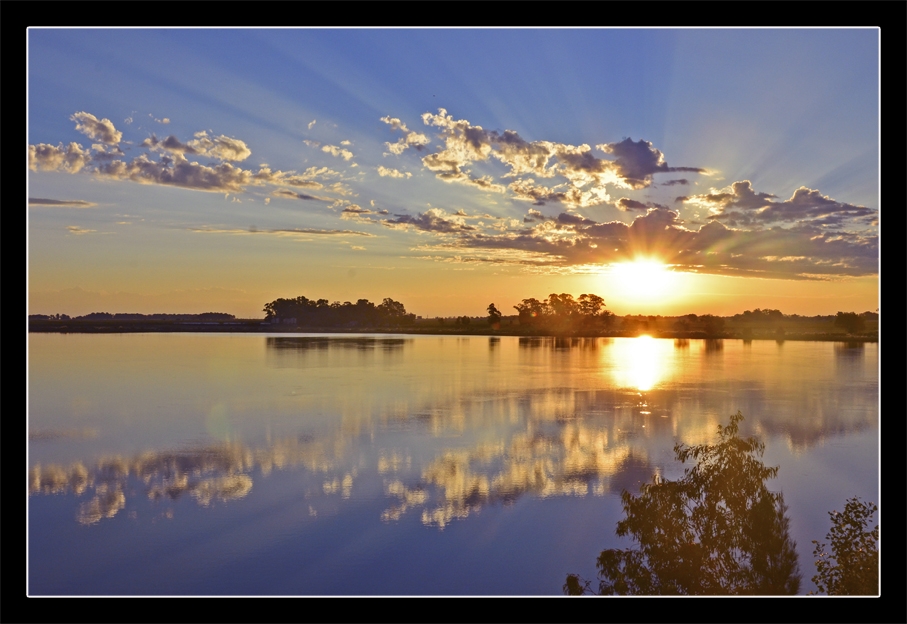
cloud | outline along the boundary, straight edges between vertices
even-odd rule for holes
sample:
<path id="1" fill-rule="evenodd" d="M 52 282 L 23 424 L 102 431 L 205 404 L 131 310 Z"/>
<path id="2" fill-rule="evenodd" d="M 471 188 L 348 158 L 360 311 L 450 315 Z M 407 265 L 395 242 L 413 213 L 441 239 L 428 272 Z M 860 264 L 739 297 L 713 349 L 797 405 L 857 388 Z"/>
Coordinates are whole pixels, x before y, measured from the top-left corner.
<path id="1" fill-rule="evenodd" d="M 799 187 L 787 201 L 774 201 L 775 195 L 767 193 L 757 193 L 747 179 L 720 190 L 712 189 L 709 193 L 678 198 L 683 203 L 708 208 L 711 213 L 708 219 L 721 221 L 735 227 L 754 227 L 759 228 L 775 224 L 795 223 L 836 228 L 870 223 L 878 213 L 873 209 L 837 201 L 815 190 L 804 187 Z"/>
<path id="2" fill-rule="evenodd" d="M 669 167 L 665 161 L 661 151 L 653 147 L 651 142 L 642 140 L 634 142 L 629 137 L 620 142 L 598 145 L 598 149 L 617 157 L 613 163 L 625 187 L 633 189 L 645 188 L 651 184 L 651 176 L 656 173 L 676 171 L 706 173 L 705 169 L 693 167 Z"/>
<path id="3" fill-rule="evenodd" d="M 90 233 L 95 233 L 97 230 L 82 228 L 78 226 L 70 225 L 65 228 L 72 234 L 77 235 L 82 235 Z"/>
<path id="4" fill-rule="evenodd" d="M 234 166 L 228 163 L 223 163 L 210 167 L 189 161 L 181 154 L 177 153 L 170 157 L 162 157 L 160 161 L 152 161 L 144 155 L 138 157 L 127 163 L 119 160 L 98 166 L 96 172 L 99 176 L 131 181 L 143 184 L 153 184 L 170 185 L 197 190 L 217 192 L 239 192 L 254 181 L 252 172 Z"/>
<path id="5" fill-rule="evenodd" d="M 73 121 L 76 121 L 76 129 L 84 134 L 93 140 L 112 145 L 118 144 L 122 139 L 122 132 L 117 131 L 111 121 L 106 118 L 99 120 L 93 115 L 84 111 L 75 113 L 69 118 Z"/>
<path id="6" fill-rule="evenodd" d="M 530 208 L 527 214 L 522 221 L 525 223 L 529 223 L 539 221 L 544 221 L 548 219 L 539 211 Z"/>
<path id="7" fill-rule="evenodd" d="M 317 179 L 325 180 L 341 174 L 326 167 L 311 167 L 302 173 L 273 171 L 266 165 L 262 165 L 258 172 L 253 175 L 253 179 L 256 184 L 262 184 L 285 185 L 319 190 L 325 188 L 324 184 Z M 345 195 L 347 190 L 341 185 L 341 187 L 332 187 L 330 189 Z"/>
<path id="8" fill-rule="evenodd" d="M 626 211 L 637 210 L 646 211 L 650 208 L 667 208 L 666 206 L 652 202 L 642 202 L 623 197 L 615 202 L 615 207 L 622 211 Z"/>
<path id="9" fill-rule="evenodd" d="M 800 224 L 789 228 L 775 227 L 757 230 L 731 229 L 715 220 L 696 229 L 688 228 L 676 212 L 663 207 L 650 207 L 629 224 L 620 222 L 599 222 L 572 213 L 562 213 L 553 219 L 533 210 L 516 226 L 496 233 L 449 226 L 450 216 L 436 213 L 395 219 L 384 223 L 408 224 L 423 231 L 445 235 L 442 241 L 422 250 L 451 253 L 466 258 L 480 250 L 510 264 L 532 266 L 552 272 L 573 271 L 585 266 L 598 266 L 631 260 L 638 257 L 655 257 L 679 271 L 787 279 L 832 279 L 841 277 L 875 275 L 878 270 L 878 235 L 867 233 L 828 231 L 815 224 Z"/>
<path id="10" fill-rule="evenodd" d="M 111 178 L 145 184 L 159 184 L 201 191 L 236 193 L 243 192 L 251 186 L 274 185 L 323 190 L 343 196 L 356 195 L 348 186 L 340 182 L 326 183 L 328 179 L 341 175 L 326 167 L 311 167 L 304 172 L 272 170 L 267 164 L 261 165 L 258 171 L 246 170 L 226 162 L 203 165 L 186 157 L 206 157 L 219 161 L 243 161 L 252 154 L 244 141 L 222 135 L 213 137 L 204 131 L 197 132 L 191 140 L 184 142 L 172 135 L 160 140 L 154 134 L 142 142 L 141 146 L 151 150 L 153 154 L 143 154 L 129 161 L 122 158 L 124 154 L 116 144 L 111 145 L 108 141 L 119 140 L 121 136 L 106 119 L 101 121 L 87 113 L 76 113 L 73 117 L 82 131 L 101 142 L 92 145 L 93 152 L 74 142 L 65 147 L 62 143 L 56 146 L 43 143 L 29 146 L 29 168 L 33 171 L 58 171 L 70 173 L 88 172 L 102 178 Z"/>
<path id="11" fill-rule="evenodd" d="M 272 235 L 284 237 L 336 236 L 351 236 L 374 237 L 374 234 L 349 230 L 308 228 L 289 228 L 262 230 L 253 227 L 248 229 L 234 228 L 198 227 L 188 229 L 193 232 L 211 234 L 248 235 Z"/>
<path id="12" fill-rule="evenodd" d="M 125 155 L 118 145 L 114 146 L 110 146 L 103 144 L 96 143 L 91 145 L 91 149 L 94 152 L 91 156 L 92 160 L 99 162 L 108 161 L 125 156 Z"/>
<path id="13" fill-rule="evenodd" d="M 251 155 L 251 151 L 243 141 L 224 136 L 209 137 L 205 131 L 195 133 L 195 138 L 185 143 L 181 142 L 177 137 L 171 135 L 161 141 L 154 135 L 144 140 L 140 146 L 155 150 L 163 150 L 174 153 L 212 157 L 220 160 L 237 161 L 243 161 Z"/>
<path id="14" fill-rule="evenodd" d="M 28 200 L 28 205 L 31 206 L 65 207 L 86 208 L 98 206 L 96 203 L 81 200 L 61 200 L 42 198 L 30 198 Z"/>
<path id="15" fill-rule="evenodd" d="M 347 161 L 351 160 L 353 158 L 353 154 L 348 150 L 336 146 L 330 145 L 324 145 L 321 149 L 323 152 L 328 153 L 336 157 L 340 157 Z"/>
<path id="16" fill-rule="evenodd" d="M 530 201 L 535 205 L 544 205 L 551 202 L 563 203 L 571 206 L 586 207 L 596 205 L 610 200 L 610 197 L 602 186 L 593 186 L 584 191 L 578 188 L 562 185 L 550 188 L 535 184 L 534 178 L 514 180 L 508 187 L 513 192 L 516 199 Z"/>
<path id="17" fill-rule="evenodd" d="M 650 142 L 627 139 L 617 143 L 601 144 L 597 148 L 617 158 L 612 160 L 595 157 L 589 144 L 572 145 L 548 141 L 527 141 L 511 130 L 498 131 L 485 129 L 462 119 L 456 120 L 442 107 L 437 114 L 423 113 L 423 123 L 440 129 L 444 149 L 423 157 L 423 165 L 441 179 L 449 182 L 474 183 L 478 178 L 467 168 L 474 164 L 497 160 L 510 169 L 504 177 L 530 175 L 540 178 L 563 177 L 568 185 L 557 184 L 549 188 L 535 184 L 534 178 L 517 180 L 509 186 L 517 198 L 531 201 L 539 205 L 553 201 L 579 206 L 591 206 L 611 201 L 605 185 L 631 189 L 644 188 L 652 184 L 652 175 L 659 172 L 688 171 L 704 173 L 704 169 L 692 167 L 669 167 L 660 152 Z M 395 118 L 387 123 L 400 123 Z"/>
<path id="18" fill-rule="evenodd" d="M 403 173 L 395 169 L 378 166 L 377 169 L 378 172 L 381 177 L 406 178 L 412 177 L 412 173 L 408 172 Z"/>
<path id="19" fill-rule="evenodd" d="M 373 211 L 355 204 L 348 203 L 344 200 L 341 205 L 346 204 L 340 214 L 340 218 L 343 220 L 370 223 L 370 224 L 375 223 L 371 218 L 366 216 L 367 215 L 375 214 L 375 212 Z"/>
<path id="20" fill-rule="evenodd" d="M 409 215 L 393 215 L 397 218 L 382 221 L 383 225 L 393 228 L 404 229 L 412 228 L 422 231 L 446 234 L 460 232 L 471 232 L 476 231 L 476 227 L 466 224 L 462 216 L 454 215 L 449 215 L 443 209 L 433 208 L 414 217 Z"/>
<path id="21" fill-rule="evenodd" d="M 494 183 L 493 178 L 488 175 L 480 177 L 470 177 L 463 182 L 475 186 L 483 190 L 502 193 L 506 192 L 506 188 L 502 185 Z"/>
<path id="22" fill-rule="evenodd" d="M 398 130 L 404 133 L 403 137 L 393 144 L 389 142 L 385 143 L 390 153 L 398 155 L 402 154 L 407 148 L 412 147 L 419 151 L 423 150 L 431 141 L 426 135 L 409 130 L 400 119 L 387 116 L 380 119 L 385 123 L 389 124 L 393 130 Z"/>
<path id="23" fill-rule="evenodd" d="M 312 121 L 307 124 L 307 127 L 310 131 L 316 123 L 317 120 L 313 119 Z"/>
<path id="24" fill-rule="evenodd" d="M 29 168 L 33 171 L 62 171 L 73 174 L 77 173 L 87 166 L 91 161 L 91 154 L 79 144 L 72 142 L 65 148 L 60 144 L 56 146 L 48 144 L 29 145 Z"/>
<path id="25" fill-rule="evenodd" d="M 326 198 L 299 193 L 285 189 L 280 189 L 272 191 L 271 195 L 275 197 L 304 200 L 331 201 L 327 198 Z M 271 198 L 266 198 L 266 203 L 269 199 Z"/>
<path id="26" fill-rule="evenodd" d="M 686 179 L 676 179 L 660 183 L 663 186 L 686 185 L 690 182 Z"/>

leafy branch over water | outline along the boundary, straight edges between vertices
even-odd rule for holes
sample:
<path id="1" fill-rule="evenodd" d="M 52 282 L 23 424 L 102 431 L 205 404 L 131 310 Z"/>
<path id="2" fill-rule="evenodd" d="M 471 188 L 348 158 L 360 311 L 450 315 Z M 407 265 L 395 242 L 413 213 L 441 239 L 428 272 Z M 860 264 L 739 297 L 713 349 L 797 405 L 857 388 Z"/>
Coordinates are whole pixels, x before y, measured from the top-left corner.
<path id="1" fill-rule="evenodd" d="M 878 591 L 878 577 L 879 555 L 877 543 L 879 539 L 879 525 L 870 531 L 867 527 L 878 507 L 872 503 L 865 503 L 855 497 L 847 501 L 843 512 L 829 512 L 832 522 L 832 527 L 825 539 L 831 541 L 831 555 L 825 549 L 827 545 L 814 539 L 817 574 L 812 579 L 816 585 L 818 592 L 833 595 L 875 595 Z"/>
<path id="2" fill-rule="evenodd" d="M 680 462 L 693 460 L 697 463 L 676 481 L 654 479 L 636 496 L 624 491 L 622 501 L 626 517 L 617 524 L 617 535 L 632 537 L 638 546 L 633 549 L 609 549 L 602 551 L 597 560 L 599 575 L 598 593 L 605 595 L 780 595 L 797 593 L 801 581 L 795 544 L 789 534 L 789 522 L 782 494 L 768 491 L 764 481 L 777 475 L 778 467 L 766 467 L 760 459 L 765 445 L 754 438 L 740 438 L 739 423 L 744 418 L 738 410 L 727 426 L 719 426 L 719 444 L 691 446 L 676 444 L 673 451 Z M 570 573 L 563 587 L 565 594 L 593 593 L 592 582 Z"/>

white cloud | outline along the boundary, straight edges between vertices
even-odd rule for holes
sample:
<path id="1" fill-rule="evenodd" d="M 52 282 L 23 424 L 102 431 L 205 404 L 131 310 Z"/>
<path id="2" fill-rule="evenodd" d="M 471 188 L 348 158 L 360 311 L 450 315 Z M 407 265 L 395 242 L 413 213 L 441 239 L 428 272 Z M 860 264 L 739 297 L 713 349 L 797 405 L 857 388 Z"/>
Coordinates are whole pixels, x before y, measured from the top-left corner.
<path id="1" fill-rule="evenodd" d="M 385 123 L 389 124 L 393 130 L 398 130 L 404 133 L 403 137 L 394 143 L 387 142 L 386 145 L 390 153 L 397 155 L 402 154 L 408 147 L 414 147 L 418 152 L 430 143 L 430 139 L 425 135 L 421 133 L 410 131 L 400 119 L 387 116 L 380 119 Z"/>
<path id="2" fill-rule="evenodd" d="M 62 171 L 73 174 L 78 172 L 91 162 L 90 153 L 79 144 L 72 142 L 65 148 L 60 144 L 56 146 L 47 144 L 29 145 L 29 168 L 33 171 Z"/>
<path id="3" fill-rule="evenodd" d="M 251 152 L 244 141 L 224 136 L 209 137 L 205 131 L 195 133 L 195 138 L 185 143 L 181 142 L 177 137 L 171 135 L 164 139 L 159 139 L 153 135 L 142 142 L 141 146 L 154 150 L 175 153 L 212 157 L 220 160 L 241 161 L 249 157 Z"/>
<path id="4" fill-rule="evenodd" d="M 347 161 L 351 160 L 353 158 L 353 154 L 349 150 L 343 149 L 339 147 L 331 145 L 324 145 L 321 149 L 323 152 L 328 153 L 336 157 L 341 157 Z"/>
<path id="5" fill-rule="evenodd" d="M 76 129 L 92 139 L 98 141 L 111 145 L 116 145 L 122 140 L 122 132 L 117 131 L 111 121 L 105 118 L 101 120 L 89 113 L 83 111 L 74 113 L 70 118 L 72 121 L 76 121 Z"/>
<path id="6" fill-rule="evenodd" d="M 409 172 L 404 173 L 392 168 L 387 168 L 382 166 L 378 166 L 377 171 L 381 177 L 404 178 L 409 178 L 413 175 Z"/>

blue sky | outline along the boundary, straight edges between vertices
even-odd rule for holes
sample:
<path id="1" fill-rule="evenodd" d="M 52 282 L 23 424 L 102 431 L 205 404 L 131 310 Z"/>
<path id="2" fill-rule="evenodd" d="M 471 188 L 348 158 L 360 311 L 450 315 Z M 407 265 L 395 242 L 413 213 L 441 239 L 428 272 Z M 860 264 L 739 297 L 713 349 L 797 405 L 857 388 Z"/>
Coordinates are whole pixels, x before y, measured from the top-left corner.
<path id="1" fill-rule="evenodd" d="M 549 292 L 596 292 L 618 313 L 722 313 L 765 306 L 803 315 L 878 307 L 879 151 L 879 31 L 871 29 L 298 30 L 97 30 L 31 29 L 28 37 L 29 297 L 31 313 L 223 311 L 253 317 L 272 298 L 302 295 L 339 301 L 393 297 L 421 316 L 482 314 L 489 301 L 506 310 L 526 297 L 544 298 Z M 673 278 L 654 296 L 623 290 L 609 268 L 643 258 L 669 265 Z"/>

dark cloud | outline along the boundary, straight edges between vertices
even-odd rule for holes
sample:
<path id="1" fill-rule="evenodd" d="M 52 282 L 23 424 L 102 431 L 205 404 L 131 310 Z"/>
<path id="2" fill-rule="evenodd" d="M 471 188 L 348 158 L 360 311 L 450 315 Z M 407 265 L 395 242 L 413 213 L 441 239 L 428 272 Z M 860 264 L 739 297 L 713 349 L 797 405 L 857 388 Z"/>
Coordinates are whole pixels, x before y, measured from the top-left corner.
<path id="1" fill-rule="evenodd" d="M 689 181 L 686 179 L 678 179 L 674 180 L 670 180 L 665 182 L 659 184 L 663 186 L 684 185 L 688 185 Z"/>
<path id="2" fill-rule="evenodd" d="M 618 200 L 614 206 L 623 211 L 640 210 L 644 211 L 648 209 L 648 207 L 645 203 L 623 197 Z"/>
<path id="3" fill-rule="evenodd" d="M 461 216 L 451 215 L 440 209 L 431 209 L 415 216 L 405 215 L 395 215 L 395 219 L 386 219 L 382 221 L 385 226 L 395 228 L 401 227 L 405 228 L 412 227 L 422 231 L 446 234 L 477 231 L 476 227 L 466 224 Z"/>
<path id="4" fill-rule="evenodd" d="M 667 208 L 666 206 L 653 202 L 642 202 L 623 197 L 619 199 L 615 204 L 615 207 L 622 211 L 627 211 L 636 210 L 645 211 L 651 208 Z"/>
<path id="5" fill-rule="evenodd" d="M 541 212 L 533 209 L 530 209 L 527 214 L 523 219 L 523 223 L 529 223 L 539 221 L 543 221 L 547 219 Z"/>
<path id="6" fill-rule="evenodd" d="M 227 163 L 222 163 L 211 167 L 188 161 L 185 157 L 178 153 L 171 157 L 164 156 L 158 161 L 153 161 L 142 155 L 128 163 L 118 160 L 98 166 L 96 172 L 99 176 L 120 179 L 127 179 L 137 183 L 169 185 L 198 190 L 218 192 L 239 192 L 252 183 L 252 172 L 240 169 Z"/>
<path id="7" fill-rule="evenodd" d="M 676 198 L 684 203 L 707 207 L 711 211 L 710 219 L 721 221 L 735 227 L 762 227 L 773 224 L 797 223 L 838 228 L 874 218 L 878 211 L 866 207 L 839 202 L 812 189 L 801 187 L 794 192 L 790 199 L 778 202 L 775 195 L 755 192 L 748 180 L 734 182 L 730 187 L 700 195 Z"/>
<path id="8" fill-rule="evenodd" d="M 651 176 L 656 173 L 669 172 L 690 172 L 705 173 L 705 169 L 693 167 L 669 167 L 665 161 L 661 151 L 653 147 L 651 142 L 643 140 L 635 141 L 629 138 L 620 142 L 600 145 L 597 147 L 606 153 L 614 155 L 616 159 L 613 163 L 623 181 L 629 188 L 638 189 L 648 187 L 651 183 Z"/>
<path id="9" fill-rule="evenodd" d="M 323 201 L 328 201 L 326 198 L 318 197 L 292 191 L 285 189 L 278 189 L 271 193 L 272 196 L 293 199 Z"/>
<path id="10" fill-rule="evenodd" d="M 523 220 L 530 228 L 491 234 L 475 231 L 439 230 L 458 235 L 436 247 L 463 254 L 468 249 L 485 249 L 494 254 L 503 254 L 504 261 L 515 264 L 525 264 L 516 253 L 529 254 L 537 266 L 548 266 L 554 269 L 606 264 L 631 260 L 639 256 L 656 258 L 680 271 L 788 279 L 829 279 L 837 277 L 874 275 L 878 270 L 878 236 L 868 234 L 829 232 L 818 225 L 800 225 L 790 228 L 777 227 L 752 231 L 730 228 L 714 220 L 696 229 L 689 229 L 674 211 L 661 207 L 650 207 L 645 214 L 635 218 L 632 223 L 612 222 L 601 223 L 572 213 L 561 213 L 556 219 L 547 219 L 537 211 L 532 211 Z"/>

